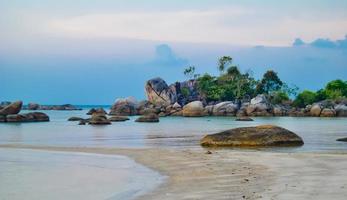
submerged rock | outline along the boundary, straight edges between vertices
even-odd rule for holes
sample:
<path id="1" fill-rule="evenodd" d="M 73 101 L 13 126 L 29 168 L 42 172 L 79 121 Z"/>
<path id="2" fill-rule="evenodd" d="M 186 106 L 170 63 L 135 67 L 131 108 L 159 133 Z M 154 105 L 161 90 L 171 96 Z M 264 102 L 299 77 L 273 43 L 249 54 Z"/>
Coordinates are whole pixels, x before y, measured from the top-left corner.
<path id="1" fill-rule="evenodd" d="M 186 117 L 201 117 L 205 115 L 204 109 L 203 105 L 201 101 L 194 101 L 190 103 L 189 103 L 183 107 L 183 116 Z"/>
<path id="2" fill-rule="evenodd" d="M 345 138 L 340 138 L 335 141 L 338 141 L 347 142 L 347 137 Z"/>
<path id="3" fill-rule="evenodd" d="M 12 103 L 11 103 L 0 110 L 0 115 L 9 115 L 18 114 L 20 111 L 22 107 L 22 101 L 17 101 Z"/>
<path id="4" fill-rule="evenodd" d="M 251 118 L 246 116 L 241 116 L 239 117 L 238 117 L 234 120 L 237 121 L 255 121 Z"/>
<path id="5" fill-rule="evenodd" d="M 78 117 L 71 117 L 67 120 L 70 121 L 79 121 L 84 120 L 84 118 Z"/>
<path id="6" fill-rule="evenodd" d="M 269 125 L 261 125 L 263 126 L 249 127 L 237 128 L 218 133 L 205 136 L 199 143 L 203 146 L 234 146 L 241 147 L 264 146 L 299 146 L 304 144 L 302 138 L 290 131 L 286 129 L 280 127 Z"/>
<path id="7" fill-rule="evenodd" d="M 124 116 L 113 116 L 108 119 L 112 122 L 118 122 L 130 120 L 128 117 Z"/>
<path id="8" fill-rule="evenodd" d="M 136 122 L 159 122 L 159 118 L 158 115 L 154 114 L 155 113 L 151 113 L 143 116 L 141 116 L 134 121 Z"/>

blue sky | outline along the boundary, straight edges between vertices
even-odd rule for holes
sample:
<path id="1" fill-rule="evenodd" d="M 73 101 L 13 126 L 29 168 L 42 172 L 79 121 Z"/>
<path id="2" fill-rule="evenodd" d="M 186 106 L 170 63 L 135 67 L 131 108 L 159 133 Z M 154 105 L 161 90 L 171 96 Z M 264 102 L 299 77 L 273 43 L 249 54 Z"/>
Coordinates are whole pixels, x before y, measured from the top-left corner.
<path id="1" fill-rule="evenodd" d="M 252 70 L 258 79 L 266 69 L 275 69 L 282 79 L 301 88 L 316 89 L 323 87 L 326 81 L 337 78 L 347 79 L 347 41 L 345 37 L 347 33 L 347 0 L 283 1 L 267 0 L 263 1 L 247 0 L 172 1 L 98 0 L 57 1 L 37 0 L 0 0 L 0 71 L 1 77 L 0 92 L 0 101 L 21 99 L 27 102 L 36 102 L 50 104 L 70 103 L 79 104 L 111 104 L 116 98 L 124 96 L 134 96 L 140 99 L 144 98 L 144 82 L 151 77 L 160 76 L 171 82 L 185 79 L 181 71 L 188 65 L 195 65 L 199 73 L 207 72 L 217 74 L 216 65 L 218 57 L 224 55 L 231 55 L 241 70 Z"/>

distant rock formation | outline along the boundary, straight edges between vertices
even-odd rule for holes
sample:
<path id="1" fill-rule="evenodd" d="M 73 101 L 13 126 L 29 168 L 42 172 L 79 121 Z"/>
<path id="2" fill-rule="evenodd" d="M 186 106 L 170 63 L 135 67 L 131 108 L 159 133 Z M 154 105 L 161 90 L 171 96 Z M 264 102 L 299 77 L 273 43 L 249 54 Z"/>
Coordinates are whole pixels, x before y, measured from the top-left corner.
<path id="1" fill-rule="evenodd" d="M 196 100 L 201 100 L 201 97 L 198 91 L 197 86 L 197 80 L 192 80 L 181 82 L 177 82 L 173 84 L 169 85 L 161 78 L 157 77 L 147 81 L 145 87 L 146 94 L 149 102 L 155 105 L 162 105 L 166 106 L 171 105 L 177 102 L 178 104 L 183 105 Z"/>
<path id="2" fill-rule="evenodd" d="M 73 110 L 82 110 L 82 109 L 77 107 L 70 104 L 56 105 L 41 105 L 37 103 L 29 103 L 28 105 L 23 107 L 24 110 L 64 110 L 68 111 Z"/>

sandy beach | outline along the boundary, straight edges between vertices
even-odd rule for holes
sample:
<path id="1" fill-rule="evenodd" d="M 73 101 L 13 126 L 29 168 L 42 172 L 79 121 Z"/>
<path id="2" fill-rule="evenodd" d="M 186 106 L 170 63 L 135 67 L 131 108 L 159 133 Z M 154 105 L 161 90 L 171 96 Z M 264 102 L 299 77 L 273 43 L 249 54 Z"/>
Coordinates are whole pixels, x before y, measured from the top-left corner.
<path id="1" fill-rule="evenodd" d="M 344 199 L 347 195 L 347 162 L 346 155 L 340 154 L 296 153 L 246 152 L 226 150 L 211 150 L 212 154 L 206 154 L 206 149 L 181 149 L 183 150 L 159 148 L 130 149 L 67 147 L 33 146 L 25 145 L 1 145 L 0 148 L 15 148 L 72 152 L 79 152 L 105 154 L 125 155 L 139 163 L 159 172 L 168 177 L 167 181 L 156 189 L 142 196 L 137 199 Z"/>

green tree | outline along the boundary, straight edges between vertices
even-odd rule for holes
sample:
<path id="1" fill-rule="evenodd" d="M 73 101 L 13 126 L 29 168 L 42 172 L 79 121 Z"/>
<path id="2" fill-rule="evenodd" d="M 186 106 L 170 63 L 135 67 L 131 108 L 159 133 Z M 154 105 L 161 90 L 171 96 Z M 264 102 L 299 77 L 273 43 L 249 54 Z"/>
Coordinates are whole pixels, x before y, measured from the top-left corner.
<path id="1" fill-rule="evenodd" d="M 229 67 L 228 66 L 232 64 L 232 58 L 229 56 L 224 56 L 220 58 L 218 62 L 218 69 L 222 75 L 223 72 L 224 74 L 225 69 Z"/>
<path id="2" fill-rule="evenodd" d="M 345 82 L 339 79 L 338 79 L 336 80 L 335 80 L 328 82 L 325 88 L 325 92 L 328 98 L 331 99 L 337 99 L 343 97 L 347 97 L 347 82 Z"/>
<path id="3" fill-rule="evenodd" d="M 302 91 L 304 92 L 299 93 L 295 100 L 294 99 L 293 105 L 297 107 L 302 107 L 302 108 L 306 106 L 315 102 L 316 100 L 316 95 L 318 95 L 314 92 L 307 90 Z"/>
<path id="4" fill-rule="evenodd" d="M 184 68 L 184 72 L 183 72 L 185 76 L 187 76 L 188 79 L 193 79 L 195 74 L 195 66 L 191 66 L 187 67 L 185 70 Z"/>
<path id="5" fill-rule="evenodd" d="M 277 91 L 281 89 L 283 85 L 283 83 L 278 76 L 277 73 L 272 70 L 268 70 L 263 76 L 263 77 L 256 87 L 256 93 L 259 94 L 269 94 L 272 92 Z"/>

